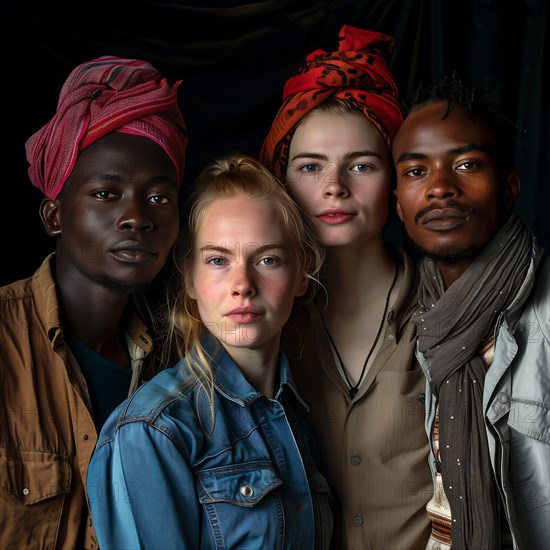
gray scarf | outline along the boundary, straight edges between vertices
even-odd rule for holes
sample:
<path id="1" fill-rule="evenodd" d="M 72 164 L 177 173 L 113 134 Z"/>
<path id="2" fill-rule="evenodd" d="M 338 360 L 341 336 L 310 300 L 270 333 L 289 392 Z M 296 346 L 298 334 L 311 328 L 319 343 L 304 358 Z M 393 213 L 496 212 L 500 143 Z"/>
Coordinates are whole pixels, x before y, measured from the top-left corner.
<path id="1" fill-rule="evenodd" d="M 426 360 L 431 389 L 439 402 L 439 444 L 445 492 L 450 505 L 453 520 L 451 533 L 453 549 L 475 548 L 481 550 L 500 549 L 499 498 L 492 470 L 485 428 L 482 401 L 486 367 L 478 353 L 483 343 L 492 336 L 498 317 L 504 314 L 509 325 L 513 328 L 519 319 L 525 302 L 533 288 L 536 268 L 543 251 L 537 246 L 536 239 L 516 215 L 512 214 L 505 224 L 459 279 L 446 289 L 441 274 L 434 261 L 425 257 L 420 263 L 419 309 L 414 320 L 417 325 L 419 348 Z"/>

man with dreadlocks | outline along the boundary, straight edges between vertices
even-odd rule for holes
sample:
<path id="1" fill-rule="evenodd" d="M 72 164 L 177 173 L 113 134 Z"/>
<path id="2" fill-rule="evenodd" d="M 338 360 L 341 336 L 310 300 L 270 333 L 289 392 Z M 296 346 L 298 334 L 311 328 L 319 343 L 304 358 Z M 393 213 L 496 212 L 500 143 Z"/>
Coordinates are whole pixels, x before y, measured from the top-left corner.
<path id="1" fill-rule="evenodd" d="M 520 189 L 519 175 L 511 163 L 514 142 L 509 123 L 478 99 L 476 91 L 454 74 L 431 89 L 420 89 L 409 113 L 396 136 L 392 150 L 397 172 L 397 210 L 415 251 L 423 253 L 418 265 L 421 277 L 415 321 L 418 330 L 417 355 L 427 378 L 426 405 L 426 425 L 430 440 L 435 493 L 427 508 L 434 526 L 428 548 L 493 549 L 510 547 L 536 549 L 547 547 L 550 536 L 550 269 L 546 253 L 512 209 Z"/>

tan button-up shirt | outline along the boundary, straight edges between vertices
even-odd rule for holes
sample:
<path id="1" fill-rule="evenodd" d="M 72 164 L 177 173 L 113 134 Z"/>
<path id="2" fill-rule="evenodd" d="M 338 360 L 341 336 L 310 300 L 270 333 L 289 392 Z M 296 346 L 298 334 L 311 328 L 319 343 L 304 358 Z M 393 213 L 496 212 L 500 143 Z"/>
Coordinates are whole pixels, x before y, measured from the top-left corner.
<path id="1" fill-rule="evenodd" d="M 71 352 L 64 344 L 55 285 L 51 271 L 52 253 L 32 277 L 0 288 L 0 549 L 67 549 L 82 548 L 97 549 L 97 543 L 88 509 L 85 492 L 87 469 L 97 438 L 81 373 Z M 133 361 L 133 391 L 139 382 L 139 370 L 146 354 L 153 347 L 145 325 L 135 317 L 128 329 L 129 350 Z"/>
<path id="2" fill-rule="evenodd" d="M 333 548 L 337 550 L 408 550 L 425 549 L 430 533 L 430 521 L 426 512 L 426 505 L 434 492 L 428 461 L 429 446 L 424 427 L 424 411 L 423 394 L 426 382 L 414 355 L 416 330 L 410 319 L 416 302 L 417 276 L 413 263 L 399 248 L 393 254 L 405 266 L 405 278 L 393 308 L 388 313 L 383 342 L 354 399 L 350 400 L 347 385 L 338 370 L 317 306 L 312 303 L 288 325 L 285 333 L 284 344 L 299 391 L 311 407 L 311 420 L 324 453 L 326 473 L 336 500 L 336 521 Z"/>

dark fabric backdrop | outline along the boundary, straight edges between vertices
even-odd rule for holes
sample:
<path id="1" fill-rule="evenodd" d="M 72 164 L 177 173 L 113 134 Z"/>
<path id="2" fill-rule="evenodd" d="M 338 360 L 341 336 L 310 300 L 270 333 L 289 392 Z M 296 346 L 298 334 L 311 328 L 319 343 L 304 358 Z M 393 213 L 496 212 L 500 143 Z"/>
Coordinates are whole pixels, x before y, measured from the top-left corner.
<path id="1" fill-rule="evenodd" d="M 147 59 L 170 79 L 183 79 L 179 97 L 190 136 L 184 194 L 204 163 L 217 154 L 236 150 L 256 155 L 281 100 L 283 84 L 312 49 L 334 49 L 338 32 L 343 23 L 391 34 L 397 42 L 391 62 L 403 99 L 410 96 L 420 80 L 431 82 L 456 68 L 484 88 L 501 111 L 521 127 L 525 139 L 517 145 L 516 163 L 522 174 L 522 191 L 515 209 L 550 250 L 550 223 L 546 214 L 550 204 L 549 109 L 549 0 L 504 1 L 384 0 L 213 2 L 177 2 L 96 0 L 87 2 L 12 3 L 3 9 L 1 26 L 4 56 L 2 66 L 4 142 L 3 164 L 5 229 L 0 285 L 32 274 L 54 242 L 45 235 L 37 212 L 42 195 L 28 181 L 24 141 L 53 115 L 59 91 L 72 67 L 99 55 L 110 54 Z M 403 234 L 395 221 L 386 237 L 398 241 Z"/>

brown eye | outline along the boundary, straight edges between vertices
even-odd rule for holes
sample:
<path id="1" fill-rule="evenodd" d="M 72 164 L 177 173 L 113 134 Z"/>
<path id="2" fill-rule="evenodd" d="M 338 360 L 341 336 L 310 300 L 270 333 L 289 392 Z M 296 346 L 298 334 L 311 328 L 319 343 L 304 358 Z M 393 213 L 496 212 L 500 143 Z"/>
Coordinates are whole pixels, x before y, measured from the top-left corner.
<path id="1" fill-rule="evenodd" d="M 166 204 L 170 202 L 169 198 L 163 195 L 154 195 L 150 197 L 149 196 L 148 201 L 154 204 Z"/>
<path id="2" fill-rule="evenodd" d="M 419 168 L 413 168 L 409 170 L 408 169 L 405 173 L 404 171 L 404 176 L 416 177 L 420 177 L 422 176 L 424 172 L 423 169 Z"/>
<path id="3" fill-rule="evenodd" d="M 117 195 L 113 192 L 108 190 L 102 190 L 95 192 L 93 195 L 98 198 L 103 199 L 108 199 L 113 198 Z"/>
<path id="4" fill-rule="evenodd" d="M 477 162 L 471 161 L 467 161 L 460 164 L 455 168 L 458 170 L 465 170 L 463 171 L 471 170 L 477 168 L 479 164 Z"/>

